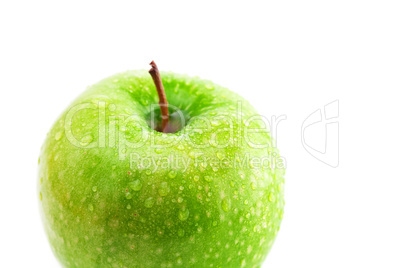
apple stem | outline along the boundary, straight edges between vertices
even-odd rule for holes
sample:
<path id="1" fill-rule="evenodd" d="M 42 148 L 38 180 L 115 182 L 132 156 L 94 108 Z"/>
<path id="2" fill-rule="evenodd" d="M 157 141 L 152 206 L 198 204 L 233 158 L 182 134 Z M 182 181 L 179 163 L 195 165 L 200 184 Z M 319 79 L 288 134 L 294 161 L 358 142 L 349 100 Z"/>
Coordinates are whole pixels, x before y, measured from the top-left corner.
<path id="1" fill-rule="evenodd" d="M 166 134 L 169 118 L 168 103 L 166 97 L 165 92 L 161 78 L 158 68 L 154 61 L 153 61 L 149 64 L 153 67 L 149 70 L 150 75 L 151 75 L 153 80 L 156 87 L 159 98 L 159 105 L 161 110 L 162 120 L 162 132 Z"/>

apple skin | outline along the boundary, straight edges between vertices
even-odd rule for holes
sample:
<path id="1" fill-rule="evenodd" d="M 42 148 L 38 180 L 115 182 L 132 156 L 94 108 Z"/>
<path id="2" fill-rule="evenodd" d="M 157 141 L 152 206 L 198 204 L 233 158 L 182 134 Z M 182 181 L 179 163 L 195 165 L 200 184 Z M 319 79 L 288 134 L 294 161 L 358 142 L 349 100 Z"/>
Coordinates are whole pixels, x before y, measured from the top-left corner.
<path id="1" fill-rule="evenodd" d="M 284 168 L 271 165 L 280 158 L 268 132 L 254 129 L 265 127 L 253 107 L 238 95 L 209 81 L 171 73 L 161 72 L 168 102 L 185 113 L 189 120 L 183 128 L 175 133 L 161 133 L 150 128 L 147 120 L 153 105 L 158 103 L 157 95 L 151 78 L 146 71 L 129 71 L 108 78 L 90 87 L 68 107 L 52 127 L 41 150 L 39 161 L 38 193 L 42 218 L 52 250 L 63 267 L 260 267 L 267 255 L 276 237 L 283 216 L 284 200 Z M 256 163 L 255 159 L 266 159 L 271 158 L 270 166 Z M 268 144 L 260 147 L 254 144 Z"/>

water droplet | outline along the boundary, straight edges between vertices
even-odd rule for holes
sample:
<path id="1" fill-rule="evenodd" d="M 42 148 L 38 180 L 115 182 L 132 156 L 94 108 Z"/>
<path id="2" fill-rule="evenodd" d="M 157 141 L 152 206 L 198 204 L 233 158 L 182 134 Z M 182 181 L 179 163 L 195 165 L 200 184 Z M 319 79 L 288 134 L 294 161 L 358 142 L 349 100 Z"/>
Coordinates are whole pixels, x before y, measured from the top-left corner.
<path id="1" fill-rule="evenodd" d="M 177 264 L 179 265 L 182 265 L 183 262 L 181 257 L 180 256 L 177 260 Z"/>
<path id="2" fill-rule="evenodd" d="M 208 182 L 211 182 L 212 180 L 213 179 L 209 176 L 204 176 L 204 180 Z"/>
<path id="3" fill-rule="evenodd" d="M 231 203 L 229 198 L 227 197 L 226 197 L 222 199 L 222 204 L 221 202 L 222 209 L 226 212 L 228 212 L 230 209 Z"/>
<path id="4" fill-rule="evenodd" d="M 245 178 L 245 176 L 244 172 L 240 172 L 240 178 L 243 179 Z"/>
<path id="5" fill-rule="evenodd" d="M 209 141 L 209 143 L 212 147 L 216 147 L 218 144 L 216 140 L 216 139 L 211 138 Z"/>
<path id="6" fill-rule="evenodd" d="M 209 84 L 205 86 L 206 89 L 212 91 L 215 89 L 213 85 L 209 85 Z"/>
<path id="7" fill-rule="evenodd" d="M 268 198 L 270 202 L 274 202 L 275 201 L 275 197 L 273 193 L 272 192 L 270 193 Z"/>
<path id="8" fill-rule="evenodd" d="M 92 135 L 88 135 L 84 136 L 81 140 L 80 145 L 84 147 L 90 144 L 93 140 L 93 139 Z"/>
<path id="9" fill-rule="evenodd" d="M 137 180 L 134 181 L 129 183 L 129 187 L 134 191 L 140 191 L 142 189 L 142 185 L 141 181 L 137 179 Z"/>
<path id="10" fill-rule="evenodd" d="M 132 199 L 132 194 L 130 192 L 126 192 L 125 195 L 126 199 L 129 199 L 127 200 Z"/>
<path id="11" fill-rule="evenodd" d="M 161 154 L 163 151 L 163 149 L 161 148 L 156 148 L 155 151 L 157 154 Z"/>
<path id="12" fill-rule="evenodd" d="M 146 170 L 145 174 L 146 172 L 146 175 L 151 175 L 152 173 L 152 171 L 150 170 Z"/>
<path id="13" fill-rule="evenodd" d="M 92 186 L 92 191 L 95 192 L 97 191 L 97 187 L 95 185 L 93 188 Z"/>
<path id="14" fill-rule="evenodd" d="M 246 199 L 245 201 L 244 201 L 245 206 L 246 205 L 250 202 Z"/>
<path id="15" fill-rule="evenodd" d="M 195 182 L 199 181 L 199 176 L 194 176 L 194 181 L 197 181 Z"/>
<path id="16" fill-rule="evenodd" d="M 162 196 L 166 196 L 170 191 L 170 189 L 167 182 L 162 182 L 160 185 L 160 187 L 158 191 L 158 193 Z"/>
<path id="17" fill-rule="evenodd" d="M 181 221 L 184 221 L 188 219 L 189 215 L 189 210 L 186 208 L 184 208 L 179 211 L 179 215 L 178 216 Z"/>
<path id="18" fill-rule="evenodd" d="M 247 219 L 249 219 L 251 215 L 250 213 L 247 213 L 246 216 Z"/>
<path id="19" fill-rule="evenodd" d="M 183 198 L 181 197 L 179 197 L 177 201 L 178 203 L 182 203 L 183 202 Z"/>
<path id="20" fill-rule="evenodd" d="M 126 207 L 127 209 L 131 209 L 131 205 L 129 203 Z"/>
<path id="21" fill-rule="evenodd" d="M 179 145 L 177 148 L 180 150 L 184 150 L 185 149 L 183 145 Z"/>
<path id="22" fill-rule="evenodd" d="M 63 132 L 61 131 L 59 132 L 57 132 L 55 136 L 55 140 L 57 140 L 57 141 L 61 139 L 63 134 Z"/>
<path id="23" fill-rule="evenodd" d="M 201 152 L 192 151 L 188 154 L 190 158 L 195 159 L 199 157 L 204 153 Z"/>
<path id="24" fill-rule="evenodd" d="M 92 211 L 94 210 L 94 206 L 91 204 L 89 204 L 88 207 L 89 210 Z"/>
<path id="25" fill-rule="evenodd" d="M 241 267 L 245 267 L 246 266 L 246 262 L 245 259 L 242 259 L 240 265 L 241 263 Z"/>
<path id="26" fill-rule="evenodd" d="M 148 208 L 150 208 L 154 205 L 154 201 L 153 197 L 151 197 L 147 198 L 144 202 L 144 206 Z"/>
<path id="27" fill-rule="evenodd" d="M 183 235 L 184 237 L 184 233 L 185 233 L 183 229 L 179 229 L 178 232 L 178 236 L 182 237 Z"/>
<path id="28" fill-rule="evenodd" d="M 183 191 L 185 189 L 183 188 L 185 187 L 181 186 L 180 185 L 179 190 Z"/>
<path id="29" fill-rule="evenodd" d="M 213 226 L 217 226 L 217 221 L 214 221 L 213 224 Z"/>
<path id="30" fill-rule="evenodd" d="M 252 182 L 251 185 L 252 190 L 256 190 L 257 188 L 257 184 L 254 182 Z"/>
<path id="31" fill-rule="evenodd" d="M 218 159 L 222 160 L 224 157 L 225 156 L 221 153 L 219 152 L 215 155 L 217 155 Z"/>
<path id="32" fill-rule="evenodd" d="M 220 125 L 220 122 L 215 120 L 212 120 L 211 122 L 211 126 L 215 127 Z"/>
<path id="33" fill-rule="evenodd" d="M 174 170 L 170 171 L 168 174 L 169 178 L 173 178 L 172 179 L 176 177 L 177 172 Z"/>

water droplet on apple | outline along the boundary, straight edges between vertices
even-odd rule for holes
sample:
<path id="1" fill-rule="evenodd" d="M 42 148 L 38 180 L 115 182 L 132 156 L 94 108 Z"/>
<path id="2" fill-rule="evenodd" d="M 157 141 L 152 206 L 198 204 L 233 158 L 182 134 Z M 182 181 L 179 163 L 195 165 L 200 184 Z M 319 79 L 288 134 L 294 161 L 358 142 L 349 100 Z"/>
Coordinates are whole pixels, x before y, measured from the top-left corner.
<path id="1" fill-rule="evenodd" d="M 181 257 L 180 256 L 177 260 L 177 264 L 179 265 L 182 265 L 183 262 Z"/>
<path id="2" fill-rule="evenodd" d="M 197 152 L 192 151 L 188 154 L 190 158 L 195 159 L 200 155 L 196 153 Z"/>
<path id="3" fill-rule="evenodd" d="M 177 149 L 182 150 L 184 150 L 185 149 L 183 145 L 178 145 Z"/>
<path id="4" fill-rule="evenodd" d="M 252 190 L 256 190 L 257 188 L 257 184 L 254 182 L 252 182 L 251 185 Z"/>
<path id="5" fill-rule="evenodd" d="M 217 139 L 211 139 L 213 138 L 209 139 L 209 143 L 212 147 L 216 147 L 218 144 L 216 140 Z"/>
<path id="6" fill-rule="evenodd" d="M 212 180 L 213 179 L 209 176 L 204 176 L 204 180 L 208 182 L 211 182 Z"/>
<path id="7" fill-rule="evenodd" d="M 211 126 L 214 126 L 215 127 L 220 125 L 220 122 L 215 120 L 212 120 L 211 122 Z"/>
<path id="8" fill-rule="evenodd" d="M 199 181 L 199 176 L 195 175 L 197 176 L 194 176 L 194 181 L 197 181 L 195 182 Z"/>
<path id="9" fill-rule="evenodd" d="M 155 151 L 155 153 L 160 154 L 164 151 L 163 150 L 162 148 L 156 148 Z"/>
<path id="10" fill-rule="evenodd" d="M 178 216 L 181 221 L 184 221 L 188 219 L 189 215 L 189 210 L 186 208 L 184 208 L 179 211 L 179 215 Z"/>
<path id="11" fill-rule="evenodd" d="M 240 265 L 241 263 L 241 267 L 245 267 L 246 265 L 246 260 L 244 259 L 242 259 Z"/>
<path id="12" fill-rule="evenodd" d="M 183 236 L 184 236 L 185 231 L 183 229 L 179 229 L 178 232 L 178 236 L 182 237 Z"/>
<path id="13" fill-rule="evenodd" d="M 80 145 L 84 147 L 90 144 L 93 140 L 93 139 L 92 135 L 88 135 L 84 136 L 81 140 Z"/>
<path id="14" fill-rule="evenodd" d="M 212 85 L 209 84 L 205 86 L 205 88 L 211 91 L 212 91 L 216 88 Z"/>
<path id="15" fill-rule="evenodd" d="M 184 202 L 183 201 L 183 198 L 182 197 L 178 197 L 178 198 L 177 202 L 180 203 Z"/>
<path id="16" fill-rule="evenodd" d="M 129 199 L 127 200 L 132 199 L 132 194 L 129 192 L 125 192 L 125 195 L 126 199 Z"/>
<path id="17" fill-rule="evenodd" d="M 154 201 L 153 197 L 151 197 L 147 198 L 144 202 L 144 206 L 148 208 L 150 208 L 154 205 Z"/>
<path id="18" fill-rule="evenodd" d="M 125 207 L 129 210 L 131 209 L 131 205 L 129 204 Z"/>
<path id="19" fill-rule="evenodd" d="M 170 191 L 170 189 L 167 182 L 162 182 L 160 185 L 158 192 L 161 196 L 166 196 Z"/>
<path id="20" fill-rule="evenodd" d="M 175 172 L 177 171 L 173 170 L 168 173 L 168 177 L 173 179 L 174 178 L 175 178 L 177 173 Z"/>
<path id="21" fill-rule="evenodd" d="M 129 183 L 129 187 L 133 190 L 136 191 L 140 191 L 142 189 L 142 185 L 141 181 L 137 179 L 137 180 L 134 181 Z"/>
<path id="22" fill-rule="evenodd" d="M 57 140 L 57 141 L 61 139 L 63 134 L 63 132 L 61 131 L 59 132 L 57 132 L 55 136 L 55 140 Z"/>
<path id="23" fill-rule="evenodd" d="M 95 185 L 93 188 L 92 186 L 92 191 L 95 192 L 97 191 L 97 187 Z"/>
<path id="24" fill-rule="evenodd" d="M 92 211 L 94 210 L 94 206 L 91 204 L 89 204 L 88 207 L 89 210 Z"/>
<path id="25" fill-rule="evenodd" d="M 224 197 L 222 200 L 221 206 L 223 210 L 223 211 L 228 212 L 230 210 L 231 202 L 229 198 L 228 197 Z"/>
<path id="26" fill-rule="evenodd" d="M 271 192 L 268 197 L 269 201 L 271 202 L 275 202 L 275 197 L 273 193 Z"/>
<path id="27" fill-rule="evenodd" d="M 224 157 L 225 156 L 221 153 L 219 152 L 215 155 L 217 155 L 218 159 L 222 160 Z"/>
<path id="28" fill-rule="evenodd" d="M 250 202 L 247 200 L 248 199 L 244 200 L 244 204 L 246 205 Z"/>

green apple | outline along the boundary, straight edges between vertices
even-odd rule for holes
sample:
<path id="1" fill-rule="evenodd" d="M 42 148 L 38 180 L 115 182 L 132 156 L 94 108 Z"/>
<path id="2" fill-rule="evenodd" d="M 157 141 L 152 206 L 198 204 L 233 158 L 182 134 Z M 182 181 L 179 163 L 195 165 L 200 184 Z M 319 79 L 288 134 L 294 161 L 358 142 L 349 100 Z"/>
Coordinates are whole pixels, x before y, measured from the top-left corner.
<path id="1" fill-rule="evenodd" d="M 160 132 L 163 119 L 152 77 L 145 71 L 129 71 L 108 78 L 90 87 L 69 106 L 52 127 L 41 150 L 39 161 L 39 173 L 38 192 L 42 217 L 51 248 L 63 267 L 260 267 L 267 255 L 277 235 L 283 215 L 284 199 L 284 170 L 283 165 L 263 117 L 258 115 L 252 106 L 238 95 L 209 81 L 172 73 L 161 73 L 167 99 L 169 103 L 169 122 L 166 133 Z"/>

